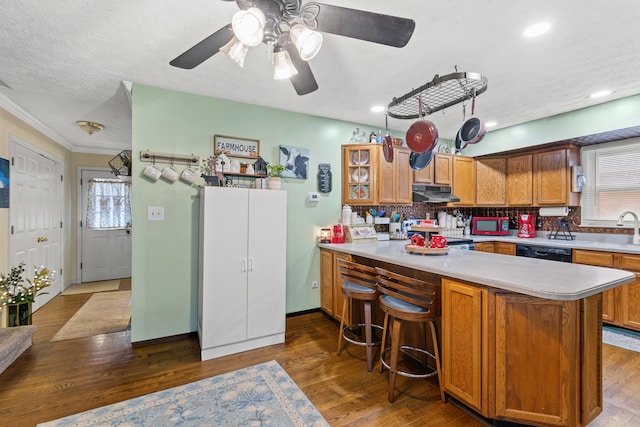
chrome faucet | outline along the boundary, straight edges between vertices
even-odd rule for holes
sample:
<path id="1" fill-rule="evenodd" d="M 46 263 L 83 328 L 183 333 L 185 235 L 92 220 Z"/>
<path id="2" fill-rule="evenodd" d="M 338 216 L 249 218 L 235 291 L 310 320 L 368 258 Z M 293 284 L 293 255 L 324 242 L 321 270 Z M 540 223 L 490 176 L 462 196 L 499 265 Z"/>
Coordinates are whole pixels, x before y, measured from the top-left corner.
<path id="1" fill-rule="evenodd" d="M 638 215 L 635 213 L 631 211 L 624 211 L 619 217 L 617 222 L 617 226 L 623 226 L 623 219 L 627 214 L 631 214 L 634 218 L 634 232 L 633 237 L 632 244 L 636 245 L 640 245 L 640 239 L 639 222 Z"/>

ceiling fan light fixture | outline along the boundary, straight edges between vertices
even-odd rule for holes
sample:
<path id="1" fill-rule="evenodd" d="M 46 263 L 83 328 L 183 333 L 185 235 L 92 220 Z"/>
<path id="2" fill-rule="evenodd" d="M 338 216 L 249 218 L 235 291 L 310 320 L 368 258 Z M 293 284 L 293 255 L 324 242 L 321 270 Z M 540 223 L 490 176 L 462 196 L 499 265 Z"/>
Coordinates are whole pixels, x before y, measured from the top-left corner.
<path id="1" fill-rule="evenodd" d="M 307 61 L 316 56 L 322 45 L 323 41 L 323 37 L 321 33 L 312 30 L 299 23 L 291 27 L 290 34 L 291 39 L 297 48 L 299 52 L 301 59 Z"/>
<path id="2" fill-rule="evenodd" d="M 293 64 L 293 63 L 288 52 L 280 45 L 276 45 L 274 49 L 274 55 L 273 59 L 274 67 L 274 79 L 279 80 L 284 79 L 288 79 L 299 73 Z"/>
<path id="3" fill-rule="evenodd" d="M 244 45 L 251 47 L 259 45 L 261 43 L 264 36 L 264 30 L 266 19 L 264 13 L 258 8 L 253 7 L 246 10 L 240 10 L 233 15 L 232 22 L 232 28 L 235 35 Z"/>
<path id="4" fill-rule="evenodd" d="M 86 121 L 76 121 L 77 125 L 84 131 L 88 134 L 91 135 L 96 132 L 98 132 L 104 129 L 104 125 L 96 122 Z"/>
<path id="5" fill-rule="evenodd" d="M 225 54 L 235 62 L 243 69 L 244 61 L 249 49 L 249 47 L 241 42 L 238 38 L 234 36 L 228 43 L 219 49 L 223 53 Z"/>

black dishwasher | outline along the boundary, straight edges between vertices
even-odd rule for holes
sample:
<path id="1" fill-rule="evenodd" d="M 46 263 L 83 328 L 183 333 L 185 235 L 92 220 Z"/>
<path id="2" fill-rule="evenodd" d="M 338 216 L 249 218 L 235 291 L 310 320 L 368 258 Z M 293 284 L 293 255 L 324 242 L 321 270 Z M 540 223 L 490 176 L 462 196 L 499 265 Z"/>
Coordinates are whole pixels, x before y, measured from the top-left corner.
<path id="1" fill-rule="evenodd" d="M 516 244 L 516 256 L 520 256 L 557 261 L 572 263 L 572 253 L 571 248 L 563 248 L 534 245 Z"/>

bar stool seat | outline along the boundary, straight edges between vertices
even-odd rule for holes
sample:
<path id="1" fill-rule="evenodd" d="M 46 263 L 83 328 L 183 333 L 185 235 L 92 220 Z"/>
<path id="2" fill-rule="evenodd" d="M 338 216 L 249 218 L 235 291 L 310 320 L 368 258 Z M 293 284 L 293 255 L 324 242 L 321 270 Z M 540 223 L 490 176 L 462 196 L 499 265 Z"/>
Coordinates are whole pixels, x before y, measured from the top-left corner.
<path id="1" fill-rule="evenodd" d="M 341 321 L 339 331 L 337 355 L 340 355 L 342 347 L 342 339 L 350 343 L 366 347 L 367 363 L 368 372 L 372 371 L 373 361 L 372 347 L 380 344 L 381 340 L 374 337 L 374 330 L 382 331 L 382 325 L 372 324 L 372 302 L 377 300 L 379 296 L 377 285 L 377 272 L 375 268 L 338 258 L 338 266 L 340 275 L 343 281 L 342 286 L 342 291 L 345 298 L 343 304 Z M 345 321 L 347 314 L 347 306 L 351 300 L 358 300 L 363 302 L 365 322 L 345 325 Z"/>
<path id="2" fill-rule="evenodd" d="M 378 268 L 378 289 L 381 295 L 379 299 L 381 309 L 385 314 L 382 339 L 382 349 L 380 355 L 380 367 L 381 373 L 386 367 L 389 371 L 389 385 L 388 398 L 389 402 L 393 402 L 395 398 L 395 383 L 397 375 L 413 378 L 425 378 L 437 376 L 441 399 L 445 401 L 444 391 L 440 379 L 440 362 L 439 345 L 434 321 L 441 316 L 440 303 L 440 286 Z M 420 348 L 415 346 L 405 345 L 400 342 L 403 322 L 411 322 L 420 324 L 424 328 L 425 348 Z M 421 368 L 418 372 L 398 369 L 401 352 L 406 360 L 417 362 L 423 361 Z M 391 330 L 391 347 L 385 347 L 390 328 Z M 430 339 L 433 345 L 433 353 L 426 349 L 426 344 Z M 435 361 L 435 369 L 428 367 L 426 361 L 430 359 Z M 391 319 L 392 326 L 388 325 Z"/>

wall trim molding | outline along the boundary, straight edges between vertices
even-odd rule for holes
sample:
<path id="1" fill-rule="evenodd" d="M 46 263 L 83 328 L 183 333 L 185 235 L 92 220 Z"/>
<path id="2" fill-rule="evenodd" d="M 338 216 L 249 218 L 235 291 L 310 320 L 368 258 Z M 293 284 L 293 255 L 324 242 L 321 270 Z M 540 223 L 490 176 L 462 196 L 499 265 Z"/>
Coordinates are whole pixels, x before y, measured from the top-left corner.
<path id="1" fill-rule="evenodd" d="M 68 150 L 74 151 L 74 145 L 48 127 L 21 107 L 8 98 L 4 94 L 0 93 L 0 107 L 1 107 L 27 124 L 45 135 Z"/>

